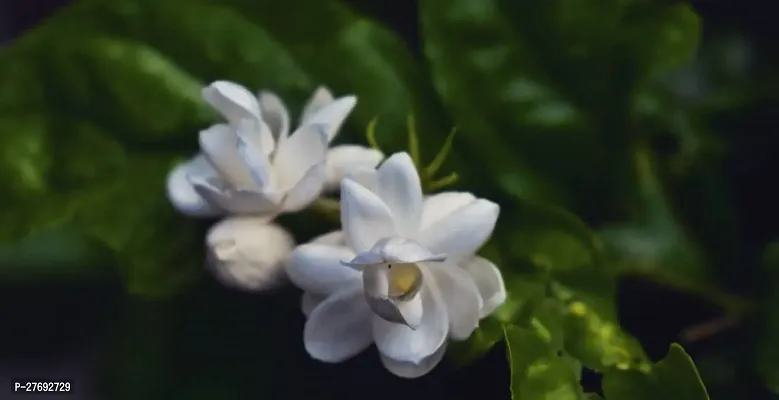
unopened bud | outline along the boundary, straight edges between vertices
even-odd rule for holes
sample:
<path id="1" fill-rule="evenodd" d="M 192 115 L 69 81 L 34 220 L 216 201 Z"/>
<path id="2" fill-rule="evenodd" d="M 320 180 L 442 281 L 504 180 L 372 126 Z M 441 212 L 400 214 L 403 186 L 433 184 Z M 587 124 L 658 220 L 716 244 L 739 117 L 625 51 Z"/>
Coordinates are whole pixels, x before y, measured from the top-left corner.
<path id="1" fill-rule="evenodd" d="M 283 263 L 294 247 L 294 240 L 288 232 L 280 226 L 270 223 L 266 217 L 230 217 L 219 222 L 210 229 L 207 236 L 208 263 L 215 275 L 223 284 L 248 291 L 265 291 L 278 286 L 284 279 Z"/>

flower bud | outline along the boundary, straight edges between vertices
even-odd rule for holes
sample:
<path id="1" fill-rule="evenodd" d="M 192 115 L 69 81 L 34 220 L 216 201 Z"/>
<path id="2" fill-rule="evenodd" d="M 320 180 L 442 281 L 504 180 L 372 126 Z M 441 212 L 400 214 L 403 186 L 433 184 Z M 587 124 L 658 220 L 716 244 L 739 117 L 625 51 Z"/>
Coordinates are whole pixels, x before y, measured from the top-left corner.
<path id="1" fill-rule="evenodd" d="M 208 263 L 215 275 L 223 284 L 247 291 L 265 291 L 278 286 L 284 279 L 283 263 L 294 247 L 294 239 L 285 229 L 278 225 L 270 223 L 267 217 L 230 217 L 215 224 L 208 232 L 206 241 L 207 247 Z"/>

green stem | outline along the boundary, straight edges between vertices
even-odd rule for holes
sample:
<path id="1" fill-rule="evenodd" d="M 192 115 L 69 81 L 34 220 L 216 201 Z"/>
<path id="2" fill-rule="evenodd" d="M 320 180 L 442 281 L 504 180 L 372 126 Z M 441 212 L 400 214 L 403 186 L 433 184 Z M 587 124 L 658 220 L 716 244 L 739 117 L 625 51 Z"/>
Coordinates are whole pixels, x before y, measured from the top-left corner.
<path id="1" fill-rule="evenodd" d="M 427 182 L 424 188 L 426 193 L 431 193 L 436 191 L 444 187 L 454 184 L 459 178 L 457 173 L 454 172 L 449 175 L 443 178 L 431 182 Z"/>
<path id="2" fill-rule="evenodd" d="M 423 174 L 420 175 L 425 175 L 431 179 L 433 179 L 438 171 L 441 167 L 445 161 L 451 150 L 453 139 L 456 132 L 456 128 L 454 128 L 447 137 L 444 142 L 441 148 L 434 158 L 434 159 L 425 169 Z"/>
<path id="3" fill-rule="evenodd" d="M 375 131 L 378 118 L 374 117 L 369 123 L 366 130 L 366 138 L 370 147 L 377 151 L 381 151 L 380 147 L 376 139 L 376 131 Z"/>
<path id="4" fill-rule="evenodd" d="M 421 163 L 421 158 L 418 138 L 416 130 L 416 127 L 413 115 L 409 115 L 407 118 L 408 140 L 408 144 L 410 156 L 416 168 L 420 169 Z"/>

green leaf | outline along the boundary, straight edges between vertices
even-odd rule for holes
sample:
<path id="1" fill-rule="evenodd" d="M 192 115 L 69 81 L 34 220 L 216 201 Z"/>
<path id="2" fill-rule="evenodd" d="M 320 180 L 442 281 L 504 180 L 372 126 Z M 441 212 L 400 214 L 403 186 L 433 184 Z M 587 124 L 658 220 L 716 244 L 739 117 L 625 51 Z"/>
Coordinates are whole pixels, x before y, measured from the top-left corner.
<path id="1" fill-rule="evenodd" d="M 618 325 L 613 293 L 588 293 L 583 291 L 577 292 L 559 287 L 557 293 L 567 301 L 567 311 L 564 318 L 565 347 L 568 352 L 583 363 L 586 367 L 601 372 L 612 368 L 646 370 L 647 366 L 647 357 L 642 347 L 638 341 Z"/>
<path id="2" fill-rule="evenodd" d="M 179 292 L 201 276 L 204 270 L 205 256 L 202 245 L 205 232 L 196 221 L 179 216 L 173 212 L 165 197 L 160 195 L 164 191 L 166 173 L 172 165 L 170 156 L 130 158 L 121 172 L 116 175 L 114 180 L 79 195 L 76 219 L 86 231 L 99 238 L 116 252 L 130 293 L 157 297 Z M 132 205 L 117 209 L 104 206 L 110 204 L 120 204 L 132 199 Z"/>
<path id="3" fill-rule="evenodd" d="M 230 0 L 218 3 L 229 5 L 263 28 L 286 49 L 301 68 L 316 79 L 316 83 L 329 85 L 339 93 L 356 93 L 359 97 L 359 104 L 347 123 L 352 129 L 352 140 L 363 140 L 362 133 L 371 120 L 378 116 L 379 120 L 377 131 L 381 142 L 389 144 L 386 148 L 405 149 L 406 118 L 412 112 L 417 122 L 423 159 L 431 158 L 443 142 L 451 127 L 441 123 L 440 112 L 435 106 L 435 93 L 404 43 L 389 30 L 354 12 L 339 1 L 293 0 L 286 2 L 260 2 L 249 0 Z"/>
<path id="4" fill-rule="evenodd" d="M 654 400 L 675 398 L 688 400 L 708 400 L 709 396 L 705 387 L 691 358 L 679 344 L 672 344 L 666 357 L 654 365 L 649 372 L 612 370 L 604 375 L 602 386 L 606 400 Z"/>
<path id="5" fill-rule="evenodd" d="M 464 366 L 480 358 L 488 352 L 498 343 L 504 338 L 503 328 L 503 324 L 495 318 L 488 317 L 479 322 L 479 326 L 466 341 L 460 342 L 453 342 L 448 346 L 447 355 L 457 366 Z"/>
<path id="6" fill-rule="evenodd" d="M 452 342 L 447 353 L 458 366 L 466 365 L 487 353 L 496 344 L 504 339 L 504 324 L 510 324 L 534 330 L 541 336 L 558 348 L 563 348 L 562 310 L 558 301 L 548 296 L 544 282 L 529 276 L 517 275 L 513 276 L 504 276 L 507 286 L 508 293 L 506 302 L 490 316 L 480 321 L 479 326 L 473 334 L 464 342 Z"/>
<path id="7" fill-rule="evenodd" d="M 507 256 L 513 259 L 529 259 L 532 263 L 548 272 L 555 278 L 562 281 L 577 280 L 580 275 L 593 273 L 609 276 L 611 271 L 603 257 L 603 245 L 598 237 L 581 219 L 562 208 L 524 199 L 514 198 L 509 210 L 504 211 L 502 224 L 498 229 L 497 237 L 506 237 L 501 242 Z"/>
<path id="8" fill-rule="evenodd" d="M 154 149 L 139 150 L 125 141 L 134 132 L 143 132 L 154 137 L 172 137 L 183 132 L 194 131 L 198 124 L 207 122 L 210 113 L 199 98 L 200 83 L 178 69 L 157 52 L 144 46 L 116 39 L 64 37 L 51 49 L 46 42 L 58 37 L 32 36 L 35 40 L 21 41 L 0 57 L 0 64 L 16 56 L 28 59 L 37 66 L 26 73 L 41 73 L 38 81 L 24 80 L 37 86 L 17 90 L 46 90 L 48 104 L 39 104 L 25 115 L 9 114 L 19 106 L 13 102 L 0 104 L 0 139 L 9 155 L 0 166 L 0 173 L 6 180 L 5 196 L 14 206 L 5 209 L 0 217 L 4 222 L 2 237 L 6 240 L 35 240 L 39 233 L 70 225 L 77 242 L 70 241 L 70 247 L 93 248 L 89 243 L 94 239 L 114 252 L 132 292 L 154 295 L 170 294 L 201 274 L 202 257 L 197 256 L 202 243 L 191 223 L 176 215 L 164 197 L 165 176 L 178 155 Z M 74 269 L 93 258 L 93 252 L 85 252 L 80 263 L 64 252 L 59 258 L 48 255 L 47 269 L 57 264 Z M 44 264 L 41 260 L 27 262 L 29 269 Z M 60 248 L 68 237 L 58 238 Z M 40 272 L 32 271 L 25 275 L 35 275 Z"/>
<path id="9" fill-rule="evenodd" d="M 436 110 L 426 108 L 434 91 L 425 83 L 412 56 L 389 31 L 353 13 L 339 3 L 297 0 L 279 6 L 238 0 L 227 2 L 200 0 L 189 1 L 121 0 L 114 1 L 84 0 L 66 8 L 0 53 L 0 71 L 9 82 L 0 89 L 0 174 L 5 184 L 2 194 L 12 203 L 0 213 L 0 239 L 11 242 L 68 224 L 114 252 L 132 292 L 158 295 L 173 293 L 198 277 L 202 269 L 202 226 L 177 215 L 164 198 L 165 175 L 176 161 L 192 155 L 197 149 L 197 133 L 218 119 L 200 97 L 204 83 L 218 79 L 234 80 L 250 88 L 277 91 L 295 113 L 319 83 L 330 86 L 337 94 L 356 93 L 361 101 L 349 122 L 352 133 L 361 132 L 369 120 L 378 115 L 387 129 L 403 133 L 408 112 L 413 111 L 434 152 L 450 127 L 439 124 Z"/>
<path id="10" fill-rule="evenodd" d="M 576 371 L 577 362 L 566 355 L 560 352 L 560 348 L 555 346 L 549 337 L 541 334 L 537 330 L 508 325 L 504 327 L 507 356 L 511 370 L 511 387 L 512 399 L 539 399 L 543 398 L 566 399 L 585 399 Z"/>
<path id="11" fill-rule="evenodd" d="M 639 148 L 633 152 L 634 165 L 637 177 L 638 197 L 635 202 L 634 218 L 621 224 L 604 228 L 599 232 L 604 241 L 608 254 L 615 260 L 617 269 L 622 273 L 660 276 L 664 280 L 674 281 L 687 285 L 707 282 L 709 278 L 699 246 L 676 216 L 676 212 L 657 169 L 656 159 L 647 148 Z"/>
<path id="12" fill-rule="evenodd" d="M 426 56 L 432 66 L 436 88 L 464 133 L 461 137 L 468 141 L 471 156 L 488 167 L 490 175 L 508 192 L 517 193 L 519 188 L 506 184 L 513 181 L 524 182 L 522 195 L 526 197 L 546 178 L 553 182 L 540 198 L 574 206 L 599 216 L 607 216 L 618 199 L 620 186 L 630 183 L 625 155 L 634 135 L 631 117 L 634 91 L 645 84 L 648 79 L 691 58 L 698 39 L 699 20 L 688 5 L 666 2 L 604 0 L 585 3 L 568 0 L 536 0 L 517 2 L 489 0 L 476 3 L 466 0 L 432 0 L 419 3 Z"/>
<path id="13" fill-rule="evenodd" d="M 521 286 L 515 287 L 512 269 L 529 261 L 546 279 L 540 281 L 553 296 L 564 303 L 566 310 L 562 312 L 562 325 L 565 349 L 589 368 L 601 371 L 620 365 L 629 368 L 641 368 L 646 362 L 646 354 L 634 338 L 619 327 L 616 312 L 616 283 L 613 268 L 604 257 L 600 240 L 580 219 L 564 210 L 523 200 L 516 200 L 503 216 L 505 227 L 501 224 L 496 234 L 504 256 L 501 267 L 507 277 L 506 284 L 509 295 L 506 305 L 494 314 L 498 317 L 513 301 L 513 294 L 527 291 Z M 515 321 L 514 316 L 504 316 L 509 320 Z"/>

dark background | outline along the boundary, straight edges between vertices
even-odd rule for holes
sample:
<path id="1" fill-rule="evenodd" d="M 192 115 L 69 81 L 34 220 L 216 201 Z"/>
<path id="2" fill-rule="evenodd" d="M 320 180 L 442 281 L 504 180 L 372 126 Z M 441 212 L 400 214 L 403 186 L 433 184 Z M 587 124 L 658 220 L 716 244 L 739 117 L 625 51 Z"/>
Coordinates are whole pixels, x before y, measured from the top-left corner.
<path id="1" fill-rule="evenodd" d="M 210 281 L 186 298 L 156 306 L 121 296 L 120 282 L 64 284 L 60 281 L 0 285 L 0 381 L 4 384 L 15 379 L 73 380 L 72 399 L 240 398 L 208 383 L 209 379 L 222 373 L 221 365 L 230 364 L 231 375 L 217 378 L 234 383 L 235 391 L 249 398 L 340 398 L 506 399 L 508 395 L 508 376 L 501 345 L 483 360 L 457 373 L 443 368 L 420 380 L 405 382 L 380 371 L 376 355 L 371 353 L 339 366 L 322 365 L 308 359 L 300 343 L 302 320 L 297 304 L 298 293 L 292 290 L 266 295 L 248 295 L 227 290 Z M 740 111 L 740 116 L 722 120 L 722 129 L 736 129 L 744 134 L 729 135 L 730 150 L 724 167 L 743 219 L 744 263 L 754 263 L 754 255 L 771 239 L 779 225 L 779 193 L 775 190 L 779 161 L 771 158 L 771 149 L 779 148 L 777 104 L 763 103 Z M 622 281 L 619 300 L 622 325 L 641 340 L 651 358 L 659 359 L 684 328 L 716 318 L 720 310 L 705 302 L 641 280 Z M 745 321 L 737 327 L 684 345 L 699 365 L 713 399 L 766 399 L 771 397 L 751 370 L 738 365 L 751 365 L 751 353 L 741 346 L 754 342 L 752 321 Z M 704 39 L 719 32 L 736 31 L 741 33 L 755 46 L 759 64 L 776 69 L 778 27 L 772 2 L 699 0 L 692 1 L 704 20 Z M 63 0 L 0 1 L 0 42 L 7 43 L 68 2 Z M 357 8 L 385 22 L 417 50 L 416 1 L 371 2 L 352 0 Z M 272 322 L 264 313 L 278 315 L 291 332 L 277 348 L 294 349 L 295 354 L 267 354 L 252 344 L 270 341 L 263 333 Z M 734 276 L 733 289 L 750 298 L 765 289 Z M 266 382 L 262 374 L 280 368 L 290 371 L 288 382 Z M 598 376 L 584 375 L 585 388 L 598 390 Z M 672 148 L 675 143 L 659 141 L 655 146 Z M 111 395 L 96 397 L 95 391 Z M 1 391 L 0 400 L 10 392 Z"/>

